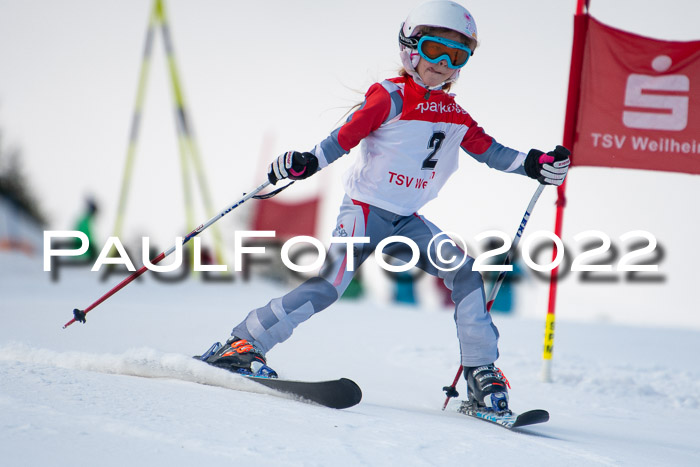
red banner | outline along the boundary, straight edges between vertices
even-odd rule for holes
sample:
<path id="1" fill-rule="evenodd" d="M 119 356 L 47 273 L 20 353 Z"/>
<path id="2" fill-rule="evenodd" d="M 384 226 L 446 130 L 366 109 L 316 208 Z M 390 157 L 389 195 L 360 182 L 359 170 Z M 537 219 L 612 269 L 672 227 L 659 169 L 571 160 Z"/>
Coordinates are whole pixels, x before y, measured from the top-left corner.
<path id="1" fill-rule="evenodd" d="M 320 207 L 320 196 L 309 200 L 298 202 L 283 202 L 271 199 L 256 203 L 252 226 L 252 230 L 276 230 L 276 239 L 284 241 L 295 236 L 314 236 L 316 232 L 316 223 Z"/>
<path id="2" fill-rule="evenodd" d="M 589 16 L 580 86 L 580 95 L 572 164 L 579 166 L 598 166 L 630 168 L 700 174 L 700 41 L 686 42 L 661 41 L 632 34 L 604 25 Z"/>

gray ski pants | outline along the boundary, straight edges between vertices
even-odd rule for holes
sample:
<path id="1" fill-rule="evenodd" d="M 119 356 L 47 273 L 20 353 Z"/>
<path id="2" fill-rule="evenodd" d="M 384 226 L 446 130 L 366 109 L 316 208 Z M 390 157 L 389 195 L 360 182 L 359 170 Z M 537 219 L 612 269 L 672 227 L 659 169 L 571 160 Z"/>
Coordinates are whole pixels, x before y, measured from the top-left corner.
<path id="1" fill-rule="evenodd" d="M 472 271 L 473 258 L 468 257 L 462 266 L 452 271 L 444 270 L 455 265 L 440 263 L 436 248 L 444 236 L 429 244 L 433 238 L 442 232 L 435 225 L 418 215 L 401 216 L 365 203 L 352 200 L 346 196 L 341 205 L 334 236 L 370 237 L 370 243 L 355 244 L 353 254 L 355 272 L 369 255 L 373 253 L 379 242 L 388 236 L 402 236 L 410 238 L 418 245 L 421 257 L 418 266 L 429 274 L 440 277 L 451 291 L 451 298 L 456 305 L 454 315 L 460 347 L 462 364 L 469 367 L 492 363 L 498 358 L 498 331 L 486 310 L 483 281 L 479 272 Z M 347 270 L 346 244 L 331 244 L 326 260 L 319 275 L 306 281 L 282 297 L 273 299 L 263 307 L 252 310 L 243 321 L 233 329 L 232 335 L 249 340 L 265 352 L 290 337 L 295 327 L 332 304 L 342 295 L 355 273 Z M 402 261 L 409 261 L 413 252 L 403 243 L 390 243 L 383 252 Z M 463 258 L 464 251 L 444 241 L 440 247 L 441 259 Z M 426 257 L 430 245 L 430 255 L 434 264 Z"/>

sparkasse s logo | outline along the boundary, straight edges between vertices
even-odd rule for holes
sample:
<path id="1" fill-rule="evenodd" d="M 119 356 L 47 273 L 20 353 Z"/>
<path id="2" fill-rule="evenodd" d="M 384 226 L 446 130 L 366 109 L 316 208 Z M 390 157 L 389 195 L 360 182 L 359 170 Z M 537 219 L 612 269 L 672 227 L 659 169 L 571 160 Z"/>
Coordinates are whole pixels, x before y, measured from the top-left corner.
<path id="1" fill-rule="evenodd" d="M 688 123 L 690 80 L 687 75 L 679 74 L 657 76 L 633 73 L 628 76 L 626 85 L 623 118 L 624 125 L 629 128 L 640 129 L 679 131 L 684 130 Z M 672 65 L 672 59 L 666 55 L 659 55 L 651 63 L 652 69 L 659 73 L 665 73 Z"/>

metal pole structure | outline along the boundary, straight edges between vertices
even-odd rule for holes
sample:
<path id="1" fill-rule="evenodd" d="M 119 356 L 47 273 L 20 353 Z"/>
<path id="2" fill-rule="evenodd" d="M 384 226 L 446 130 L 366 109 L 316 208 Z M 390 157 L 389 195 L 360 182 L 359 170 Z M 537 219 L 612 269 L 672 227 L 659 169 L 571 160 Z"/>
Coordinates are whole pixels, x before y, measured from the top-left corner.
<path id="1" fill-rule="evenodd" d="M 179 150 L 181 154 L 181 161 L 183 173 L 183 183 L 185 190 L 185 199 L 187 215 L 188 227 L 193 225 L 192 203 L 190 188 L 187 155 L 190 157 L 199 186 L 206 214 L 210 216 L 214 211 L 208 184 L 204 172 L 197 145 L 195 141 L 194 133 L 188 113 L 183 90 L 179 76 L 174 50 L 173 42 L 165 10 L 164 0 L 156 0 L 157 14 L 160 22 L 162 35 L 167 58 L 169 72 L 171 80 L 174 101 Z M 219 230 L 215 227 L 212 232 L 213 234 L 215 255 L 219 263 L 224 263 L 223 252 L 223 244 Z"/>
<path id="2" fill-rule="evenodd" d="M 119 237 L 122 231 L 138 141 L 140 123 L 151 59 L 156 28 L 160 26 L 167 57 L 169 75 L 171 80 L 175 110 L 178 144 L 181 165 L 187 228 L 194 227 L 194 214 L 188 155 L 191 157 L 201 192 L 206 216 L 211 216 L 214 211 L 208 186 L 186 109 L 184 95 L 177 70 L 172 40 L 165 13 L 164 0 L 154 0 L 147 31 L 130 134 L 129 142 L 122 180 L 113 235 Z M 225 263 L 221 235 L 216 226 L 213 230 L 214 247 L 216 259 L 221 264 Z"/>
<path id="3" fill-rule="evenodd" d="M 143 266 L 125 279 L 93 303 L 83 310 L 77 309 L 73 309 L 74 318 L 72 319 L 63 326 L 64 329 L 77 321 L 85 322 L 85 315 L 100 304 L 140 276 L 148 270 L 147 266 Z M 223 210 L 203 224 L 196 228 L 183 238 L 181 245 L 185 245 L 190 240 L 205 230 L 221 218 L 248 200 L 255 197 L 261 191 L 271 184 L 268 180 L 249 193 L 232 205 Z M 176 244 L 168 250 L 161 253 L 150 262 L 154 265 L 157 264 L 176 250 L 178 245 Z M 290 185 L 291 183 L 269 194 L 271 195 L 276 194 Z"/>
<path id="4" fill-rule="evenodd" d="M 155 27 L 157 22 L 157 11 L 154 4 L 149 21 L 143 53 L 135 102 L 134 111 L 132 117 L 129 141 L 122 179 L 114 229 L 113 230 L 113 236 L 119 237 L 121 234 L 133 169 L 133 164 L 138 142 L 139 130 L 144 99 L 147 80 L 150 68 L 150 60 L 152 53 Z"/>
<path id="5" fill-rule="evenodd" d="M 172 94 L 174 106 L 178 148 L 180 157 L 181 173 L 181 177 L 183 186 L 185 211 L 185 220 L 187 228 L 193 228 L 195 221 L 192 191 L 190 180 L 190 173 L 188 161 L 188 144 L 189 134 L 185 111 L 184 98 L 179 79 L 175 62 L 174 50 L 170 33 L 164 14 L 164 6 L 162 0 L 155 0 L 157 12 L 161 30 L 172 88 Z"/>
<path id="6" fill-rule="evenodd" d="M 512 264 L 513 257 L 516 253 L 518 245 L 536 203 L 544 189 L 546 185 L 540 184 L 537 188 L 530 201 L 518 229 L 515 237 L 508 253 L 504 261 L 503 266 L 508 266 Z M 491 289 L 487 300 L 486 307 L 487 312 L 490 312 L 494 302 L 507 273 L 507 271 L 501 271 L 496 281 Z M 443 406 L 444 411 L 447 406 L 450 398 L 459 396 L 455 388 L 463 371 L 463 367 L 461 363 L 451 386 L 447 386 L 443 388 L 447 396 Z"/>

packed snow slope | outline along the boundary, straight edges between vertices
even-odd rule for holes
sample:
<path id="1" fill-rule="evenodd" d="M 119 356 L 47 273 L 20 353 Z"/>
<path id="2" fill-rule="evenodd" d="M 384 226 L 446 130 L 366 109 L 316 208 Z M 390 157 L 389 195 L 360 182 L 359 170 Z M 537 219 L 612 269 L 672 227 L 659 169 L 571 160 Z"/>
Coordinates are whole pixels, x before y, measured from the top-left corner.
<path id="1" fill-rule="evenodd" d="M 700 362 L 700 334 L 697 330 L 665 329 L 567 321 L 558 322 L 552 383 L 539 382 L 543 320 L 494 316 L 502 335 L 499 365 L 511 381 L 511 407 L 517 411 L 543 407 L 551 413 L 550 422 L 514 432 L 457 414 L 455 401 L 443 413 L 441 387 L 451 382 L 458 365 L 458 349 L 451 312 L 376 304 L 368 300 L 343 301 L 301 326 L 291 339 L 271 350 L 267 360 L 285 378 L 319 380 L 347 376 L 363 387 L 362 403 L 347 410 L 328 409 L 270 394 L 266 389 L 189 358 L 226 336 L 248 310 L 283 292 L 283 288 L 262 282 L 204 283 L 196 278 L 170 286 L 144 276 L 89 313 L 88 322 L 61 329 L 75 307 L 85 307 L 112 287 L 116 281 L 100 282 L 99 275 L 83 270 L 63 271 L 59 282 L 51 282 L 38 260 L 15 254 L 0 254 L 0 463 L 4 466 L 304 465 L 440 466 L 500 463 L 517 466 L 567 465 L 700 466 Z"/>

